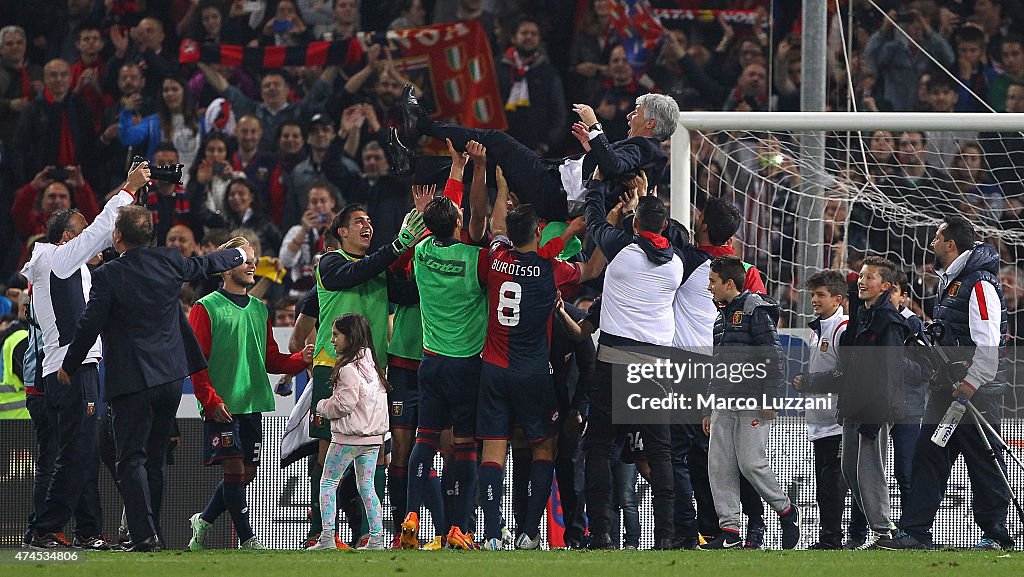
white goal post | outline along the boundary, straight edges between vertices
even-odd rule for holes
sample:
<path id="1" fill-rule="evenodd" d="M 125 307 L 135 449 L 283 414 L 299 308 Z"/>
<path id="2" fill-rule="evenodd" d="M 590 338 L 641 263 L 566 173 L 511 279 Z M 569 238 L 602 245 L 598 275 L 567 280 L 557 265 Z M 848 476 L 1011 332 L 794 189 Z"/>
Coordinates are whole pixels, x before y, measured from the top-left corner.
<path id="1" fill-rule="evenodd" d="M 671 217 L 689 227 L 690 207 L 689 196 L 691 172 L 690 138 L 689 130 L 713 131 L 722 130 L 809 132 L 822 131 L 841 131 L 864 132 L 880 129 L 895 131 L 912 130 L 938 130 L 949 131 L 966 130 L 999 132 L 1024 131 L 1024 114 L 960 113 L 921 113 L 888 112 L 882 113 L 833 112 L 730 112 L 684 111 L 680 114 L 678 126 L 671 139 Z"/>
<path id="2" fill-rule="evenodd" d="M 1024 258 L 1024 226 L 1007 226 L 1005 218 L 1019 219 L 1024 196 L 1024 114 L 967 113 L 709 112 L 682 112 L 671 142 L 670 177 L 671 217 L 690 228 L 691 192 L 699 189 L 714 197 L 729 194 L 744 218 L 736 243 L 745 249 L 746 260 L 763 268 L 776 297 L 790 295 L 794 317 L 809 317 L 808 299 L 795 297 L 804 278 L 824 267 L 839 268 L 835 254 L 870 250 L 872 254 L 899 255 L 893 260 L 912 271 L 929 273 L 927 238 L 943 215 L 963 209 L 977 224 L 980 236 L 1014 248 L 1003 261 L 1014 266 L 1018 258 Z M 908 168 L 904 149 L 891 147 L 913 133 L 921 133 L 918 158 L 924 158 L 924 141 L 946 149 L 930 159 L 927 186 Z M 1002 170 L 986 169 L 986 182 L 965 177 L 965 146 L 973 143 L 985 167 L 999 158 Z M 869 148 L 878 131 L 888 131 L 889 159 L 881 163 Z M 996 209 L 975 199 L 979 190 L 998 197 Z M 718 189 L 706 188 L 710 172 L 716 172 Z M 843 214 L 828 222 L 826 209 Z M 691 130 L 700 137 L 691 143 Z"/>

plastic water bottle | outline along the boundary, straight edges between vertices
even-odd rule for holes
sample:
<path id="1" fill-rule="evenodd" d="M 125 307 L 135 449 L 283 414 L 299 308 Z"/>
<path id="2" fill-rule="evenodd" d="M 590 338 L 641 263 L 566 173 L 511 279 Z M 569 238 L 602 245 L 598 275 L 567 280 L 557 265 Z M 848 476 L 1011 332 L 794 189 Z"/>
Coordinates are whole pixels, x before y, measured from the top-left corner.
<path id="1" fill-rule="evenodd" d="M 958 397 L 950 406 L 937 427 L 931 438 L 932 442 L 941 447 L 945 447 L 966 411 L 966 398 Z"/>

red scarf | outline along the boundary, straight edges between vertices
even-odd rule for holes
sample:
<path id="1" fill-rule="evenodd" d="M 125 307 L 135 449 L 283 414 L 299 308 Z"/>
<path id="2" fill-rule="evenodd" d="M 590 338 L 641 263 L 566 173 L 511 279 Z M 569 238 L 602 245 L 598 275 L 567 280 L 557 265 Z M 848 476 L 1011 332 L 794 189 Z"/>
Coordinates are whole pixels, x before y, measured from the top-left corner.
<path id="1" fill-rule="evenodd" d="M 32 98 L 33 95 L 31 79 L 27 67 L 23 66 L 16 69 L 20 77 L 21 91 L 22 97 L 28 98 Z"/>
<path id="2" fill-rule="evenodd" d="M 535 51 L 531 56 L 525 57 L 517 53 L 515 47 L 510 47 L 505 51 L 504 56 L 508 62 L 512 64 L 512 83 L 516 82 L 524 78 L 529 69 L 536 63 L 541 54 L 540 50 Z"/>
<path id="3" fill-rule="evenodd" d="M 75 147 L 70 128 L 67 108 L 63 104 L 63 99 L 58 101 L 48 89 L 44 89 L 44 97 L 47 103 L 61 105 L 60 110 L 60 133 L 57 162 L 58 166 L 66 166 L 77 165 L 77 157 Z"/>
<path id="4" fill-rule="evenodd" d="M 717 258 L 723 256 L 735 254 L 731 246 L 725 245 L 721 245 L 717 246 L 713 245 L 701 245 L 696 248 L 706 253 L 713 258 Z"/>
<path id="5" fill-rule="evenodd" d="M 646 231 L 639 231 L 637 235 L 649 241 L 655 248 L 664 249 L 669 247 L 669 240 L 660 234 Z"/>

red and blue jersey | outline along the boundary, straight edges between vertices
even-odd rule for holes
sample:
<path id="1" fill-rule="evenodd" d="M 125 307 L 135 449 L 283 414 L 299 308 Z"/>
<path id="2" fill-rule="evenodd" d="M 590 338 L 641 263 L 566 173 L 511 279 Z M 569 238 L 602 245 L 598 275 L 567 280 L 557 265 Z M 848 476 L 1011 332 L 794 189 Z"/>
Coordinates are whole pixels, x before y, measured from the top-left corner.
<path id="1" fill-rule="evenodd" d="M 483 354 L 484 361 L 500 367 L 524 373 L 548 373 L 552 311 L 558 286 L 577 283 L 580 277 L 579 265 L 541 256 L 534 252 L 523 253 L 516 250 L 505 236 L 497 236 L 490 246 L 487 270 L 488 304 L 488 328 Z"/>

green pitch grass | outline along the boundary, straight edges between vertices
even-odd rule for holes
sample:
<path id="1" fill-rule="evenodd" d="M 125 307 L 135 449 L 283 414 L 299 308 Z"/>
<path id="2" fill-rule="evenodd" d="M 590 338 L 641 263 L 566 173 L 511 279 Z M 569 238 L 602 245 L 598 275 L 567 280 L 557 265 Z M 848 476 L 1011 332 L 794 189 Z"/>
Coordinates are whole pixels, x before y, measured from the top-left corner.
<path id="1" fill-rule="evenodd" d="M 247 552 L 235 551 L 210 551 L 199 553 L 173 551 L 154 554 L 90 553 L 77 563 L 10 563 L 10 552 L 5 552 L 3 574 L 25 576 L 178 577 L 201 575 L 226 577 L 347 576 L 362 577 L 384 575 L 483 577 L 521 576 L 530 577 L 642 577 L 702 575 L 732 575 L 829 577 L 895 575 L 911 577 L 969 575 L 988 577 L 1024 575 L 1024 554 L 1002 552 L 949 552 L 927 551 L 901 552 L 736 551 L 720 552 L 683 551 L 675 552 L 625 551 L 458 552 L 454 551 L 312 552 L 290 551 Z"/>

